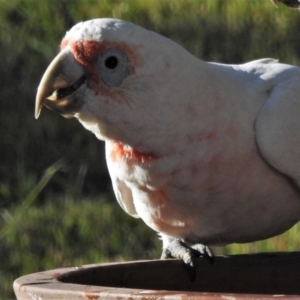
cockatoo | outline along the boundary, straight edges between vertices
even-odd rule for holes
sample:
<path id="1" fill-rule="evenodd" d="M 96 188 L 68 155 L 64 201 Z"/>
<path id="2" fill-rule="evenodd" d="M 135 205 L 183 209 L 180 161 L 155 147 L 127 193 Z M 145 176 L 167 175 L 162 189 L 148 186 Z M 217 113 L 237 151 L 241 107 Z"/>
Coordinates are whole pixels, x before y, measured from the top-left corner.
<path id="1" fill-rule="evenodd" d="M 67 117 L 76 117 L 83 126 L 105 142 L 107 163 L 115 195 L 121 207 L 131 216 L 141 218 L 147 225 L 160 234 L 163 244 L 163 258 L 179 257 L 192 267 L 194 255 L 201 253 L 207 256 L 212 256 L 209 246 L 251 242 L 275 236 L 287 230 L 300 220 L 300 68 L 280 63 L 274 59 L 266 58 L 239 65 L 227 65 L 202 61 L 168 38 L 125 21 L 105 18 L 91 20 L 77 24 L 67 32 L 61 43 L 61 50 L 51 63 L 43 76 L 37 92 L 35 115 L 37 119 L 43 105 Z"/>

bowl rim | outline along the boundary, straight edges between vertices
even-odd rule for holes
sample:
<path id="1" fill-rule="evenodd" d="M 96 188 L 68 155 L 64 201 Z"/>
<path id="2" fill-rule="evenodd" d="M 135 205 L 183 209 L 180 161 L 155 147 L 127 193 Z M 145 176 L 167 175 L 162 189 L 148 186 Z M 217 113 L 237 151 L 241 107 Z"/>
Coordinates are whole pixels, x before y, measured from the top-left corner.
<path id="1" fill-rule="evenodd" d="M 13 287 L 18 300 L 29 299 L 41 299 L 45 300 L 56 299 L 64 299 L 68 296 L 73 295 L 74 299 L 86 299 L 90 300 L 103 299 L 147 299 L 154 298 L 152 299 L 162 298 L 166 295 L 168 299 L 200 299 L 213 300 L 220 299 L 224 300 L 251 299 L 272 299 L 276 298 L 285 299 L 300 299 L 300 295 L 283 295 L 263 294 L 229 293 L 187 291 L 165 290 L 157 290 L 133 288 L 115 287 L 69 283 L 62 281 L 72 273 L 82 272 L 83 274 L 86 270 L 102 268 L 109 266 L 123 266 L 127 267 L 145 264 L 155 265 L 168 264 L 183 264 L 181 260 L 173 259 L 164 260 L 156 259 L 154 260 L 141 260 L 122 262 L 111 262 L 70 267 L 66 267 L 34 273 L 22 276 L 16 279 L 13 284 Z M 230 258 L 240 259 L 256 257 L 263 257 L 267 255 L 271 255 L 283 259 L 288 256 L 300 258 L 300 252 L 285 252 L 283 253 L 267 253 L 225 256 L 216 256 L 216 259 L 223 260 Z"/>

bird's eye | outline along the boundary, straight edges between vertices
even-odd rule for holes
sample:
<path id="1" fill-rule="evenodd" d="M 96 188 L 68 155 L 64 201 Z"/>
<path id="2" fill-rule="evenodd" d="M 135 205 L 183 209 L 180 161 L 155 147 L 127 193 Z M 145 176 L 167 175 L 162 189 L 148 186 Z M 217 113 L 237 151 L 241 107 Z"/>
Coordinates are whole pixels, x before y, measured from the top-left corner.
<path id="1" fill-rule="evenodd" d="M 120 86 L 124 80 L 129 74 L 129 60 L 127 54 L 122 50 L 118 48 L 109 48 L 99 57 L 98 64 L 99 77 L 106 85 L 116 87 Z"/>
<path id="2" fill-rule="evenodd" d="M 114 56 L 108 56 L 110 57 L 106 58 L 105 62 L 105 66 L 109 69 L 115 69 L 117 67 L 118 63 L 118 58 Z"/>

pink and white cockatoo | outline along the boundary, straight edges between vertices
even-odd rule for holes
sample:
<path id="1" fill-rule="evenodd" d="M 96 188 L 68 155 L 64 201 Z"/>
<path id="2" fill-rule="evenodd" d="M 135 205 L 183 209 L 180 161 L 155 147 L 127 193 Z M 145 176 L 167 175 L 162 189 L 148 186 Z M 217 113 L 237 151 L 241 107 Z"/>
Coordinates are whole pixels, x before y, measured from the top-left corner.
<path id="1" fill-rule="evenodd" d="M 262 59 L 239 65 L 228 65 L 204 62 L 195 57 L 173 41 L 158 34 L 128 22 L 114 19 L 96 19 L 76 24 L 63 38 L 60 51 L 46 71 L 38 89 L 36 103 L 36 118 L 44 105 L 66 117 L 74 117 L 106 144 L 106 158 L 116 198 L 125 212 L 134 217 L 139 217 L 150 227 L 161 235 L 163 246 L 163 257 L 179 257 L 192 266 L 195 249 L 207 256 L 212 256 L 209 245 L 224 245 L 230 243 L 243 243 L 269 238 L 285 231 L 300 220 L 300 68 L 280 63 L 273 59 Z"/>

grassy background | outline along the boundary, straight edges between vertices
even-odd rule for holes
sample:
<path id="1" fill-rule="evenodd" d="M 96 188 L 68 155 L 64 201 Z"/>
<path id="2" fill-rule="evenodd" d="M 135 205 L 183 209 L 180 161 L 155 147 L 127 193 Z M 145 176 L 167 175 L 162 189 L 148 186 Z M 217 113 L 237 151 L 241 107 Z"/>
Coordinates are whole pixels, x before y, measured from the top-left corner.
<path id="1" fill-rule="evenodd" d="M 104 159 L 103 144 L 74 120 L 66 120 L 45 109 L 37 122 L 34 118 L 34 102 L 36 89 L 44 70 L 57 52 L 59 43 L 66 30 L 79 21 L 99 17 L 113 17 L 128 20 L 158 32 L 175 40 L 197 56 L 205 60 L 229 63 L 238 63 L 264 57 L 274 57 L 284 62 L 298 65 L 300 58 L 300 14 L 281 5 L 278 10 L 267 0 L 128 0 L 124 1 L 114 0 L 52 0 L 45 1 L 25 0 L 0 0 L 0 109 L 1 158 L 0 171 L 0 299 L 13 299 L 12 280 L 24 274 L 57 267 L 108 261 L 155 258 L 159 256 L 161 246 L 155 233 L 149 229 L 140 221 L 129 217 L 120 209 L 113 196 Z M 214 249 L 218 254 L 295 250 L 300 249 L 299 226 L 295 227 L 285 234 L 269 240 L 245 245 L 234 245 Z"/>

